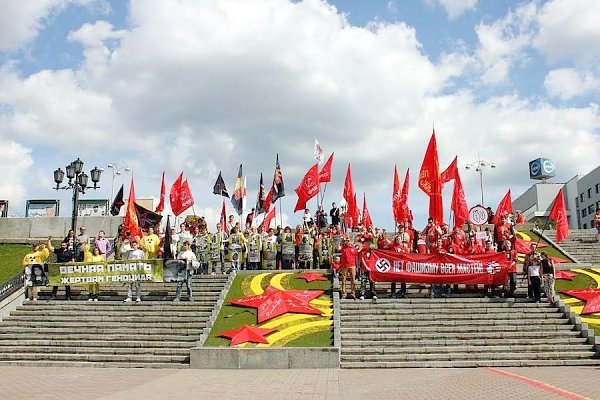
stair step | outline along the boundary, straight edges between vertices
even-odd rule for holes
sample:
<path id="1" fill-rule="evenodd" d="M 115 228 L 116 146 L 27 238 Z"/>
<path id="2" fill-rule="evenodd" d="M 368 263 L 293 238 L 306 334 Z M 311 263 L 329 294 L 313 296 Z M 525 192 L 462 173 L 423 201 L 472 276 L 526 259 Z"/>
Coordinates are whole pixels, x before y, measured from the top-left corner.
<path id="1" fill-rule="evenodd" d="M 189 356 L 169 355 L 150 355 L 128 354 L 66 354 L 28 353 L 14 353 L 8 354 L 4 353 L 0 353 L 0 361 L 13 361 L 32 360 L 55 361 L 79 361 L 102 362 L 127 362 L 150 363 L 189 363 Z"/>
<path id="2" fill-rule="evenodd" d="M 194 346 L 195 339 L 189 339 L 186 341 L 178 341 L 170 340 L 166 341 L 154 340 L 139 340 L 117 339 L 95 340 L 91 339 L 81 340 L 72 340 L 58 339 L 54 340 L 46 338 L 34 339 L 26 339 L 20 338 L 18 339 L 12 339 L 0 340 L 0 351 L 5 351 L 4 349 L 8 347 L 15 346 L 47 347 L 51 349 L 55 347 L 77 347 L 100 348 L 106 347 L 117 348 L 128 348 L 128 350 L 143 348 L 148 349 L 162 349 L 166 348 L 173 349 L 181 349 L 188 350 Z"/>
<path id="3" fill-rule="evenodd" d="M 378 324 L 384 321 L 409 321 L 412 323 L 419 324 L 423 321 L 430 321 L 438 318 L 443 317 L 443 321 L 451 322 L 456 322 L 473 320 L 490 321 L 501 321 L 518 320 L 522 321 L 529 320 L 553 320 L 562 318 L 562 314 L 556 313 L 491 313 L 469 314 L 452 314 L 432 313 L 400 314 L 374 312 L 369 315 L 364 314 L 354 315 L 341 315 L 341 321 L 349 324 L 355 322 L 370 322 L 377 321 Z M 441 321 L 432 321 L 436 323 Z"/>
<path id="4" fill-rule="evenodd" d="M 575 327 L 569 324 L 559 325 L 509 325 L 503 324 L 493 325 L 486 323 L 479 325 L 452 325 L 444 326 L 440 325 L 441 321 L 427 321 L 431 325 L 425 326 L 421 325 L 417 327 L 408 325 L 404 326 L 391 325 L 393 326 L 349 327 L 341 327 L 340 330 L 343 337 L 346 333 L 363 334 L 393 334 L 414 333 L 416 328 L 422 330 L 415 334 L 439 333 L 450 333 L 454 334 L 467 333 L 478 333 L 493 332 L 497 333 L 520 332 L 559 331 L 570 331 Z M 472 321 L 476 323 L 483 321 Z"/>
<path id="5" fill-rule="evenodd" d="M 520 352 L 558 352 L 562 351 L 569 352 L 594 352 L 594 346 L 590 344 L 572 344 L 514 345 L 486 345 L 474 346 L 467 343 L 457 346 L 430 346 L 418 344 L 418 346 L 386 347 L 353 348 L 343 347 L 341 352 L 342 356 L 351 355 L 383 355 L 406 354 L 428 354 L 437 353 L 441 354 L 448 353 L 473 353 Z"/>
<path id="6" fill-rule="evenodd" d="M 467 340 L 472 339 L 492 339 L 497 338 L 502 339 L 515 338 L 513 339 L 530 338 L 534 339 L 552 337 L 552 338 L 569 336 L 570 337 L 580 337 L 580 332 L 572 330 L 563 330 L 531 331 L 523 330 L 525 331 L 503 332 L 494 331 L 488 332 L 466 332 L 460 331 L 452 333 L 447 333 L 444 337 L 447 339 Z M 437 332 L 407 333 L 376 333 L 348 332 L 342 334 L 342 341 L 349 340 L 368 340 L 372 341 L 387 340 L 415 340 L 419 341 L 423 339 L 439 339 L 441 333 Z"/>
<path id="7" fill-rule="evenodd" d="M 17 327 L 6 327 L 0 324 L 0 336 L 7 334 L 23 334 L 27 333 L 48 334 L 62 333 L 65 334 L 83 333 L 98 334 L 109 334 L 117 332 L 123 334 L 129 334 L 137 330 L 135 327 L 122 327 L 104 328 L 85 326 L 80 326 L 76 329 L 70 327 L 66 330 L 65 327 Z M 194 329 L 171 327 L 167 329 L 163 328 L 150 328 L 142 326 L 144 328 L 143 333 L 149 335 L 157 334 L 158 335 L 169 333 L 175 333 L 179 335 L 195 335 L 199 336 L 202 332 L 201 328 Z"/>
<path id="8" fill-rule="evenodd" d="M 342 361 L 340 365 L 343 368 L 437 368 L 460 368 L 491 367 L 534 367 L 557 366 L 596 366 L 600 365 L 600 359 L 549 360 L 521 360 L 517 359 L 509 360 L 484 360 L 454 361 L 436 361 L 414 362 L 348 362 Z"/>
<path id="9" fill-rule="evenodd" d="M 102 329 L 127 330 L 144 329 L 144 331 L 166 329 L 175 331 L 190 330 L 202 330 L 205 325 L 205 321 L 193 322 L 165 322 L 139 321 L 118 320 L 108 321 L 98 321 L 98 324 L 93 324 L 85 325 L 86 321 L 79 321 L 75 318 L 72 322 L 60 321 L 48 321 L 42 320 L 36 323 L 32 327 L 32 322 L 16 320 L 17 321 L 3 321 L 0 324 L 0 332 L 6 332 L 9 330 L 17 331 L 19 329 L 59 329 L 71 332 L 88 331 L 91 329 Z"/>
<path id="10" fill-rule="evenodd" d="M 163 369 L 167 368 L 172 369 L 188 369 L 190 364 L 184 363 L 147 362 L 99 362 L 77 361 L 64 361 L 42 360 L 12 360 L 10 361 L 0 361 L 0 366 L 14 366 L 37 367 L 76 367 L 113 368 L 159 368 Z"/>
<path id="11" fill-rule="evenodd" d="M 172 341 L 177 342 L 187 341 L 192 342 L 196 342 L 199 338 L 199 334 L 189 335 L 191 334 L 171 334 L 173 333 L 164 334 L 130 333 L 125 334 L 121 333 L 115 333 L 112 329 L 102 335 L 102 339 L 111 341 L 114 340 L 121 340 L 126 339 L 131 341 L 166 342 Z M 52 340 L 98 340 L 98 335 L 88 331 L 81 333 L 64 332 L 57 330 L 58 331 L 49 332 L 41 336 L 39 332 L 32 331 L 19 332 L 18 339 L 29 340 L 35 340 L 39 339 Z M 0 332 L 0 343 L 5 340 L 15 340 L 15 333 L 4 333 Z"/>
<path id="12" fill-rule="evenodd" d="M 476 352 L 472 353 L 462 352 L 454 353 L 440 353 L 410 354 L 369 354 L 351 355 L 341 354 L 341 362 L 399 362 L 422 361 L 452 361 L 459 360 L 463 361 L 474 360 L 508 360 L 515 359 L 515 354 L 502 352 Z M 595 351 L 562 351 L 560 352 L 519 352 L 518 355 L 519 360 L 547 360 L 558 359 L 562 360 L 573 359 L 591 358 L 595 356 Z"/>
<path id="13" fill-rule="evenodd" d="M 468 339 L 420 339 L 417 344 L 423 347 L 446 346 L 494 346 L 498 345 L 511 346 L 515 346 L 530 345 L 532 342 L 531 338 L 536 338 L 538 334 L 534 334 L 527 338 L 520 336 L 517 338 L 506 338 L 480 339 L 476 338 Z M 342 338 L 342 351 L 354 348 L 361 348 L 365 350 L 369 348 L 380 348 L 378 347 L 396 348 L 413 347 L 416 342 L 407 340 L 351 340 Z M 587 343 L 587 339 L 582 337 L 563 337 L 562 335 L 555 338 L 548 337 L 543 340 L 544 344 L 551 345 L 576 344 L 583 344 Z"/>
<path id="14" fill-rule="evenodd" d="M 56 345 L 44 346 L 4 346 L 0 345 L 0 354 L 5 353 L 29 353 L 46 354 L 50 353 L 55 354 L 69 353 L 70 354 L 107 354 L 124 355 L 128 354 L 135 355 L 152 355 L 189 356 L 190 352 L 190 348 L 149 348 L 145 347 L 125 348 L 121 347 L 117 348 L 113 348 L 111 342 L 105 342 L 103 347 L 96 347 L 84 345 L 75 347 L 73 346 L 60 346 Z"/>

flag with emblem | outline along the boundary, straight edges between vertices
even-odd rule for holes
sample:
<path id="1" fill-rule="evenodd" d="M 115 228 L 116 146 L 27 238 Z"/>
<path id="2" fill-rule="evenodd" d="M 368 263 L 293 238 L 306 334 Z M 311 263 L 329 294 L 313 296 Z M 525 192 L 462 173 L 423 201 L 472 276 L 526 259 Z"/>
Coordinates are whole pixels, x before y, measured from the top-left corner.
<path id="1" fill-rule="evenodd" d="M 233 207 L 238 215 L 242 215 L 243 211 L 243 194 L 244 196 L 243 189 L 244 191 L 243 181 L 242 164 L 240 164 L 238 174 L 235 183 L 233 193 L 231 198 L 231 202 Z"/>
<path id="2" fill-rule="evenodd" d="M 274 174 L 272 189 L 273 190 L 272 203 L 274 203 L 280 198 L 285 196 L 285 189 L 283 180 L 282 173 L 277 153 L 276 164 Z"/>

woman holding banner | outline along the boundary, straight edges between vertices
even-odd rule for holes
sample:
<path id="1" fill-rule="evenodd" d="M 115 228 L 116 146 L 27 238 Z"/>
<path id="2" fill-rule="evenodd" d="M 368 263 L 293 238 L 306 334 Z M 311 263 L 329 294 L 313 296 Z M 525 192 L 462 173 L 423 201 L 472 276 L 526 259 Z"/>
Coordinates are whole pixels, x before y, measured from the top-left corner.
<path id="1" fill-rule="evenodd" d="M 85 244 L 84 251 L 84 262 L 101 262 L 105 261 L 105 257 L 102 253 L 99 247 L 94 247 L 91 253 L 89 250 L 89 246 Z M 89 296 L 88 301 L 98 301 L 99 287 L 99 283 L 90 283 L 88 287 Z"/>

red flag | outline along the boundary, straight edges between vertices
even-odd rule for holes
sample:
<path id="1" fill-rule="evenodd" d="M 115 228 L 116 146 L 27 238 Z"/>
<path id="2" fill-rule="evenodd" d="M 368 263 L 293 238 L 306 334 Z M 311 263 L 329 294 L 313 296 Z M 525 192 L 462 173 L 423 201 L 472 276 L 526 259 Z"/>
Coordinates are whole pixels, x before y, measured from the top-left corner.
<path id="1" fill-rule="evenodd" d="M 346 214 L 347 225 L 351 228 L 358 224 L 358 213 L 359 215 L 356 199 L 356 195 L 354 189 L 351 172 L 350 164 L 348 164 L 347 172 L 345 182 L 343 196 L 346 201 L 347 205 L 347 209 Z"/>
<path id="2" fill-rule="evenodd" d="M 334 152 L 332 152 L 332 153 L 327 160 L 319 173 L 319 182 L 322 183 L 330 182 L 331 180 L 331 172 L 332 164 L 334 156 Z"/>
<path id="3" fill-rule="evenodd" d="M 307 201 L 309 200 L 319 193 L 319 183 L 318 164 L 316 164 L 310 168 L 305 175 L 299 185 L 295 190 L 298 196 L 298 200 L 294 212 L 305 209 Z"/>
<path id="4" fill-rule="evenodd" d="M 165 172 L 163 171 L 161 187 L 161 190 L 159 203 L 155 210 L 155 212 L 159 213 L 163 211 L 164 209 L 164 203 L 166 194 L 165 179 Z"/>
<path id="5" fill-rule="evenodd" d="M 135 192 L 133 179 L 133 175 L 132 175 L 129 194 L 127 207 L 123 224 L 123 237 L 125 237 L 125 233 L 129 231 L 132 241 L 137 235 L 140 239 L 142 236 L 142 232 L 140 227 L 135 205 Z"/>
<path id="6" fill-rule="evenodd" d="M 569 236 L 568 222 L 567 217 L 565 204 L 563 192 L 562 187 L 558 193 L 549 215 L 549 219 L 554 219 L 556 222 L 556 241 L 559 242 L 565 238 Z"/>
<path id="7" fill-rule="evenodd" d="M 397 224 L 400 223 L 401 203 L 401 194 L 399 178 L 397 168 L 395 165 L 394 170 L 393 184 L 392 205 L 392 209 L 395 223 Z"/>
<path id="8" fill-rule="evenodd" d="M 399 222 L 403 221 L 407 219 L 412 222 L 412 215 L 408 203 L 409 179 L 409 168 L 407 170 L 402 190 L 400 198 L 399 211 L 398 217 L 399 215 Z"/>
<path id="9" fill-rule="evenodd" d="M 462 228 L 463 224 L 469 219 L 469 209 L 467 204 L 465 195 L 461 179 L 459 175 L 458 170 L 456 170 L 456 174 L 454 178 L 454 184 L 451 208 L 453 212 L 454 216 L 454 226 Z M 455 160 L 456 163 L 456 157 Z"/>
<path id="10" fill-rule="evenodd" d="M 372 226 L 373 226 L 373 223 L 368 210 L 366 199 L 366 195 L 367 194 L 363 193 L 363 203 L 362 222 L 363 226 L 367 227 Z"/>
<path id="11" fill-rule="evenodd" d="M 265 216 L 264 221 L 263 219 L 262 225 L 265 230 L 267 230 L 270 228 L 270 224 L 272 220 L 275 216 L 275 208 L 272 208 Z"/>
<path id="12" fill-rule="evenodd" d="M 430 197 L 429 212 L 429 216 L 435 220 L 436 222 L 441 224 L 443 221 L 443 212 L 442 189 L 439 167 L 439 163 L 435 131 L 433 132 L 427 148 L 420 171 L 418 184 L 419 188 L 425 192 Z"/>
<path id="13" fill-rule="evenodd" d="M 273 187 L 271 187 L 271 188 L 267 194 L 263 203 L 264 211 L 267 212 L 268 212 L 270 208 L 272 203 L 273 193 Z"/>
<path id="14" fill-rule="evenodd" d="M 497 209 L 492 222 L 495 225 L 499 224 L 501 217 L 509 215 L 512 211 L 512 206 L 511 193 L 510 188 L 507 193 L 500 202 Z"/>
<path id="15" fill-rule="evenodd" d="M 180 196 L 180 205 L 181 203 L 180 213 L 183 212 L 192 206 L 195 202 L 189 186 L 188 180 L 186 179 L 183 183 L 181 187 Z"/>
<path id="16" fill-rule="evenodd" d="M 442 187 L 444 186 L 443 185 L 451 180 L 456 179 L 457 175 L 458 177 L 457 157 L 456 155 L 455 158 L 449 166 L 442 172 L 440 176 L 441 182 Z"/>
<path id="17" fill-rule="evenodd" d="M 181 189 L 183 176 L 183 171 L 175 181 L 172 186 L 169 192 L 171 209 L 176 216 L 180 214 L 181 212 L 180 193 Z"/>
<path id="18" fill-rule="evenodd" d="M 229 232 L 229 229 L 227 225 L 227 219 L 226 210 L 225 201 L 223 198 L 222 211 L 221 209 L 220 221 L 221 227 L 224 233 L 225 232 Z"/>

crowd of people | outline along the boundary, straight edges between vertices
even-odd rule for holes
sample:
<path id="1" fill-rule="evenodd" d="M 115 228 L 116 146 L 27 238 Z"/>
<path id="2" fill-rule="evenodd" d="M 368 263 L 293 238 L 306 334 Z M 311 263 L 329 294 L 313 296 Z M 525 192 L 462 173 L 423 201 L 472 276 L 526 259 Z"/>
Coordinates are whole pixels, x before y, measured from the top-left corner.
<path id="1" fill-rule="evenodd" d="M 184 260 L 186 265 L 186 280 L 177 283 L 175 302 L 181 299 L 182 286 L 186 284 L 188 299 L 192 298 L 192 274 L 222 274 L 243 270 L 259 270 L 332 269 L 336 278 L 341 277 L 342 297 L 357 298 L 376 298 L 375 283 L 370 279 L 363 255 L 369 249 L 380 249 L 401 253 L 474 255 L 495 252 L 504 252 L 509 263 L 509 279 L 503 289 L 504 295 L 513 297 L 516 289 L 517 267 L 516 236 L 514 226 L 523 217 L 519 212 L 513 221 L 512 215 L 502 215 L 499 223 L 486 225 L 483 230 L 469 222 L 463 227 L 450 228 L 447 224 L 438 224 L 430 217 L 424 229 L 416 230 L 409 218 L 396 226 L 394 233 L 376 227 L 357 225 L 348 230 L 344 208 L 333 204 L 328 214 L 320 206 L 313 216 L 307 208 L 299 225 L 264 229 L 253 222 L 254 212 L 248 214 L 243 231 L 233 215 L 229 216 L 227 232 L 219 222 L 213 230 L 209 230 L 203 218 L 195 219 L 194 223 L 182 222 L 177 230 L 174 226 L 167 232 L 156 233 L 154 227 L 149 227 L 141 237 L 118 236 L 114 242 L 109 241 L 102 230 L 93 238 L 88 237 L 85 227 L 81 227 L 78 236 L 71 229 L 58 248 L 53 247 L 50 237 L 47 244 L 36 247 L 23 261 L 24 266 L 43 263 L 52 252 L 56 255 L 57 262 L 86 261 L 100 261 L 113 251 L 115 259 L 133 260 L 167 258 Z M 522 272 L 527 278 L 530 289 L 528 295 L 534 301 L 540 301 L 542 284 L 551 302 L 553 298 L 552 285 L 554 275 L 552 259 L 534 249 L 526 256 Z M 141 283 L 133 282 L 128 285 L 126 302 L 141 301 Z M 437 290 L 442 297 L 455 288 L 448 285 L 430 285 L 429 290 L 430 297 L 435 297 Z M 391 284 L 391 297 L 406 297 L 406 283 L 400 283 L 399 293 L 395 282 Z M 98 301 L 98 283 L 89 286 L 90 301 Z M 37 300 L 36 287 L 29 287 L 27 299 Z M 70 287 L 66 286 L 66 299 L 71 297 Z M 53 287 L 52 299 L 56 298 L 58 287 Z M 490 224 L 494 216 L 489 209 Z M 167 250 L 165 243 L 170 244 Z"/>

